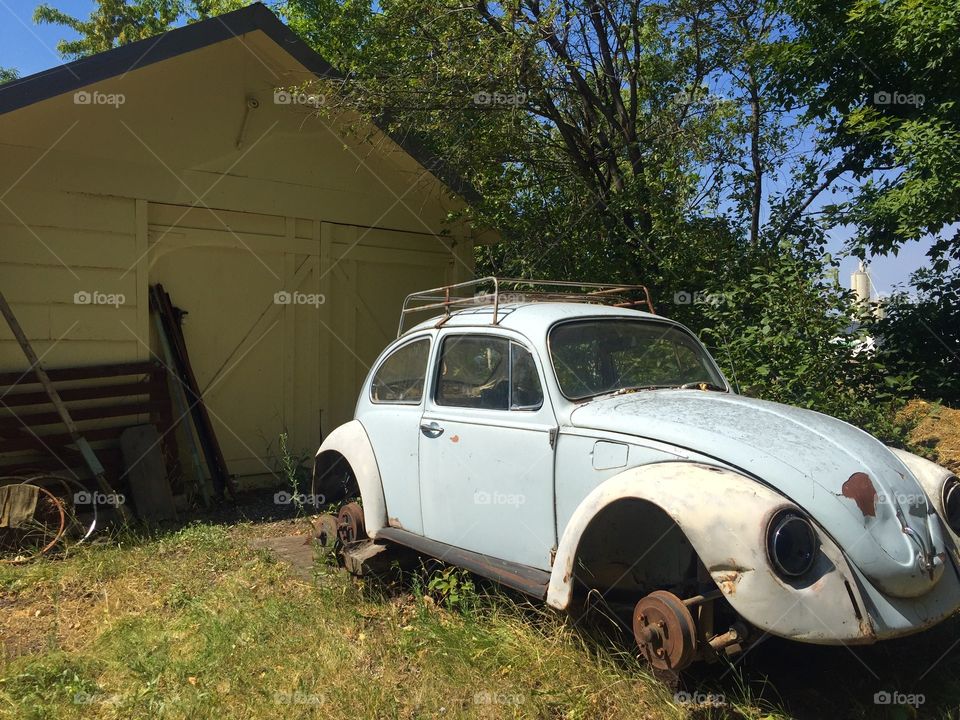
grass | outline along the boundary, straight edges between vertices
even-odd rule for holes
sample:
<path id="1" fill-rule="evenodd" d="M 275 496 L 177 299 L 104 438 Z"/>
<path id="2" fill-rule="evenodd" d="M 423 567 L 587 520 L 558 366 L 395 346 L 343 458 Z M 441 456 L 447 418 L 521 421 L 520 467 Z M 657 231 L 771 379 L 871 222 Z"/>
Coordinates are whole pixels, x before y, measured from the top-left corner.
<path id="1" fill-rule="evenodd" d="M 775 718 L 787 715 L 756 695 L 757 684 L 741 683 L 733 673 L 721 688 L 725 704 L 717 707 L 676 702 L 673 690 L 653 679 L 632 655 L 580 632 L 558 617 L 445 569 L 410 577 L 393 587 L 353 579 L 324 561 L 317 564 L 313 581 L 302 579 L 266 551 L 251 551 L 246 540 L 263 533 L 263 527 L 193 525 L 168 535 L 127 537 L 81 549 L 64 560 L 42 560 L 23 567 L 0 566 L 0 717 L 20 720 L 58 718 L 432 718 L 698 718 L 719 717 Z"/>

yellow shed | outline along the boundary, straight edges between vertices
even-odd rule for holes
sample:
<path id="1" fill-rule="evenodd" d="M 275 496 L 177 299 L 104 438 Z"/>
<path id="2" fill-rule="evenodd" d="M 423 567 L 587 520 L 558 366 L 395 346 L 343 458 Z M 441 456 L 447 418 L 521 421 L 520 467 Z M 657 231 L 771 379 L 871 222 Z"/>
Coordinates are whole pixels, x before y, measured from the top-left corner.
<path id="1" fill-rule="evenodd" d="M 161 282 L 176 306 L 188 312 L 183 323 L 186 345 L 230 473 L 252 482 L 274 474 L 277 436 L 287 430 L 293 449 L 315 450 L 324 434 L 351 417 L 357 390 L 373 358 L 396 333 L 400 303 L 407 292 L 470 278 L 475 234 L 464 220 L 448 221 L 471 196 L 435 159 L 371 126 L 365 133 L 348 132 L 347 123 L 315 111 L 322 97 L 290 91 L 306 81 L 335 74 L 328 64 L 264 7 L 258 4 L 0 86 L 0 286 L 46 368 L 163 359 L 148 305 L 149 286 Z M 24 355 L 5 324 L 0 329 L 0 371 L 26 371 Z"/>

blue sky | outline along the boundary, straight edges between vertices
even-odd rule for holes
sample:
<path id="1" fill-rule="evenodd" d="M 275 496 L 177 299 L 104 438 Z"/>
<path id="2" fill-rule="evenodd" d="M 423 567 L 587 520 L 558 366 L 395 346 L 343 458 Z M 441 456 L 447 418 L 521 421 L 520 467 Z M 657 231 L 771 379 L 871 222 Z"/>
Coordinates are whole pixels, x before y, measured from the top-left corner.
<path id="1" fill-rule="evenodd" d="M 37 26 L 32 19 L 33 11 L 39 0 L 0 0 L 0 67 L 16 69 L 24 76 L 46 69 L 62 62 L 56 50 L 57 41 L 68 36 L 69 32 L 65 28 L 47 25 Z M 877 290 L 882 293 L 887 293 L 894 284 L 905 282 L 913 271 L 925 265 L 925 254 L 930 242 L 910 243 L 902 248 L 898 256 L 881 257 L 873 258 L 869 268 Z M 95 6 L 94 0 L 47 0 L 48 4 L 76 17 L 87 17 Z M 848 283 L 850 273 L 856 269 L 857 261 L 851 258 L 841 264 L 840 276 L 844 286 Z M 841 228 L 832 233 L 835 240 L 831 249 L 836 253 L 840 252 L 844 240 L 849 237 L 849 230 Z"/>

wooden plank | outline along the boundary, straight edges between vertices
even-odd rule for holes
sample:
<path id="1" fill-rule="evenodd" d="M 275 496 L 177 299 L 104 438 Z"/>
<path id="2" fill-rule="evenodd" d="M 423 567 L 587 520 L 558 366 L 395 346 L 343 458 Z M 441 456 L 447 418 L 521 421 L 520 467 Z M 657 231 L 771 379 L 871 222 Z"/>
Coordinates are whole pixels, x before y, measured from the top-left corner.
<path id="1" fill-rule="evenodd" d="M 23 438 L 0 440 L 0 453 L 4 453 L 29 450 L 37 450 L 49 452 L 48 447 L 56 451 L 59 446 L 64 446 L 74 441 L 70 433 L 54 433 L 56 434 L 43 435 L 38 438 L 30 435 Z M 104 440 L 116 440 L 125 429 L 129 427 L 129 423 L 123 425 L 92 429 L 83 431 L 83 436 L 89 442 Z"/>
<path id="2" fill-rule="evenodd" d="M 128 478 L 130 490 L 138 516 L 142 519 L 150 521 L 177 520 L 177 516 L 172 492 L 167 477 L 167 472 L 164 462 L 159 433 L 151 424 L 127 428 L 120 437 L 121 450 L 125 466 L 124 475 Z"/>
<path id="3" fill-rule="evenodd" d="M 109 378 L 132 375 L 144 375 L 151 374 L 157 368 L 157 363 L 149 361 L 119 363 L 79 367 L 53 368 L 45 371 L 47 375 L 53 382 L 79 380 L 97 378 Z M 0 373 L 0 386 L 35 384 L 40 382 L 30 372 L 26 376 L 21 372 Z"/>
<path id="4" fill-rule="evenodd" d="M 70 415 L 74 421 L 97 420 L 142 415 L 148 415 L 159 412 L 164 406 L 163 401 L 149 401 L 125 404 L 72 408 L 69 409 Z M 31 413 L 13 414 L 0 418 L 0 431 L 4 430 L 28 427 L 35 431 L 37 427 L 56 424 L 60 424 L 62 420 L 57 412 L 53 411 Z"/>
<path id="5" fill-rule="evenodd" d="M 82 400 L 109 398 L 126 398 L 154 394 L 150 383 L 142 381 L 129 383 L 58 389 L 61 397 L 65 402 L 72 402 Z M 17 407 L 49 403 L 49 398 L 45 392 L 20 392 L 3 395 L 2 405 L 9 407 Z"/>

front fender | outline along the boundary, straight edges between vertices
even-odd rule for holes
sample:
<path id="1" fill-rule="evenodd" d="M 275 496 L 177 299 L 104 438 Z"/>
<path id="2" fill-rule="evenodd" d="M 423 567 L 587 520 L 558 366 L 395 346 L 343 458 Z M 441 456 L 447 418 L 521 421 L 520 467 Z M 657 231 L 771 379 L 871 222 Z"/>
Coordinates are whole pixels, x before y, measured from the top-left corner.
<path id="1" fill-rule="evenodd" d="M 946 514 L 943 502 L 942 490 L 945 480 L 954 475 L 950 470 L 919 456 L 901 449 L 890 447 L 890 451 L 894 453 L 918 481 L 951 537 L 955 548 L 960 546 L 960 537 L 949 526 L 946 521 Z"/>
<path id="2" fill-rule="evenodd" d="M 774 573 L 766 554 L 766 532 L 770 517 L 780 509 L 795 506 L 770 488 L 729 469 L 682 461 L 657 463 L 630 469 L 600 484 L 583 501 L 572 516 L 559 543 L 548 589 L 547 603 L 557 609 L 566 609 L 571 602 L 578 546 L 592 519 L 606 507 L 622 499 L 637 499 L 652 503 L 669 515 L 685 535 L 716 584 L 735 611 L 754 626 L 773 635 L 816 643 L 869 643 L 875 639 L 855 576 L 833 540 L 818 528 L 822 549 L 809 574 L 801 582 L 787 583 Z"/>
<path id="3" fill-rule="evenodd" d="M 363 503 L 364 519 L 367 533 L 372 537 L 387 524 L 386 506 L 380 473 L 369 437 L 359 421 L 353 420 L 338 427 L 327 436 L 317 452 L 317 458 L 326 453 L 338 453 L 348 462 L 358 483 Z"/>

